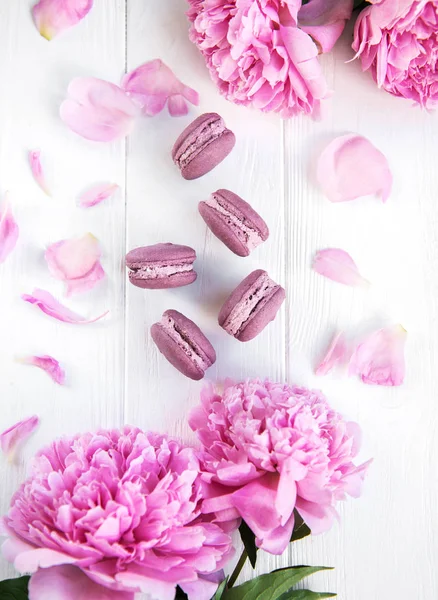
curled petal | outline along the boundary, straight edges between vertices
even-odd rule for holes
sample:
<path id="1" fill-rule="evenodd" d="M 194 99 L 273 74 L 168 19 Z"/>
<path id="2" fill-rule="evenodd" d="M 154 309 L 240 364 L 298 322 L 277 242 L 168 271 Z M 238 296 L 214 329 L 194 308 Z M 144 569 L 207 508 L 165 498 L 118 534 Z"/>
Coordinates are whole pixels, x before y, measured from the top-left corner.
<path id="1" fill-rule="evenodd" d="M 331 50 L 342 33 L 346 23 L 351 17 L 353 6 L 353 0 L 312 0 L 302 5 L 298 13 L 298 26 L 313 38 L 323 53 L 328 52 Z"/>
<path id="2" fill-rule="evenodd" d="M 199 96 L 197 92 L 177 79 L 172 70 L 159 59 L 155 59 L 140 66 L 124 77 L 122 81 L 122 87 L 132 99 L 136 101 L 145 115 L 154 116 L 162 111 L 167 101 L 169 113 L 173 116 L 185 115 L 188 111 L 187 101 L 197 106 L 199 102 Z"/>
<path id="3" fill-rule="evenodd" d="M 35 305 L 43 312 L 49 316 L 63 322 L 75 324 L 86 324 L 95 322 L 107 315 L 109 311 L 106 312 L 93 319 L 87 319 L 72 311 L 57 301 L 49 292 L 38 288 L 34 290 L 32 295 L 24 294 L 22 295 L 22 299 L 27 302 Z"/>
<path id="4" fill-rule="evenodd" d="M 340 332 L 336 334 L 331 342 L 324 358 L 315 371 L 316 375 L 320 376 L 328 374 L 336 365 L 345 363 L 348 358 L 348 349 L 343 332 Z"/>
<path id="5" fill-rule="evenodd" d="M 313 268 L 316 272 L 334 281 L 351 286 L 369 286 L 369 282 L 361 276 L 355 263 L 349 254 L 343 250 L 335 248 L 328 248 L 317 252 L 314 259 Z"/>
<path id="6" fill-rule="evenodd" d="M 60 117 L 72 131 L 85 138 L 94 141 L 109 142 L 127 136 L 132 130 L 136 109 L 135 105 L 120 87 L 111 83 L 95 78 L 75 78 L 68 87 L 68 97 L 62 104 L 60 108 Z"/>
<path id="7" fill-rule="evenodd" d="M 52 357 L 48 355 L 41 356 L 30 356 L 19 359 L 19 362 L 37 367 L 45 371 L 51 378 L 54 382 L 60 385 L 64 385 L 65 381 L 65 371 L 61 367 L 58 361 Z"/>
<path id="8" fill-rule="evenodd" d="M 318 160 L 317 175 L 318 181 L 323 191 L 331 202 L 347 201 L 373 194 L 381 196 L 383 203 L 387 200 L 391 192 L 392 186 L 392 175 L 386 158 L 368 139 L 356 134 L 348 134 L 334 139 L 325 149 Z"/>
<path id="9" fill-rule="evenodd" d="M 79 203 L 78 203 L 81 208 L 85 208 L 92 207 L 98 204 L 111 197 L 119 188 L 118 184 L 110 183 L 99 183 L 94 185 L 82 193 L 79 197 Z"/>
<path id="10" fill-rule="evenodd" d="M 18 239 L 19 229 L 17 224 L 14 219 L 8 199 L 7 197 L 4 203 L 0 210 L 0 263 L 4 262 L 15 246 Z"/>
<path id="11" fill-rule="evenodd" d="M 101 279 L 105 277 L 105 273 L 100 263 L 101 252 L 99 242 L 92 234 L 88 233 L 80 238 L 76 238 L 69 240 L 63 240 L 49 246 L 46 251 L 45 256 L 49 269 L 53 277 L 59 279 L 65 283 L 67 287 L 66 292 L 67 296 L 85 291 L 93 288 Z"/>
<path id="12" fill-rule="evenodd" d="M 100 585 L 89 579 L 85 573 L 77 567 L 70 565 L 61 565 L 48 568 L 41 568 L 35 573 L 32 576 L 29 583 L 29 600 L 48 600 L 48 589 L 51 598 L 58 598 L 64 600 L 76 600 L 80 599 L 99 600 L 134 600 L 134 593 L 130 592 L 123 592 L 115 591 Z"/>
<path id="13" fill-rule="evenodd" d="M 354 375 L 358 375 L 364 383 L 386 386 L 398 386 L 403 383 L 405 374 L 405 366 L 404 351 L 407 334 L 406 330 L 399 324 L 378 330 L 370 335 L 360 344 L 356 348 L 351 358 L 349 366 L 349 374 Z"/>
<path id="14" fill-rule="evenodd" d="M 15 424 L 0 434 L 0 442 L 1 450 L 7 455 L 9 459 L 12 459 L 19 447 L 26 442 L 26 441 L 39 425 L 39 418 L 35 415 Z"/>
<path id="15" fill-rule="evenodd" d="M 51 194 L 46 183 L 44 174 L 41 163 L 41 153 L 38 149 L 37 151 L 29 151 L 29 162 L 34 179 L 41 189 L 47 196 L 51 196 Z"/>
<path id="16" fill-rule="evenodd" d="M 93 6 L 93 0 L 41 0 L 32 7 L 32 15 L 36 26 L 41 35 L 49 41 L 62 31 L 71 27 L 77 24 L 86 16 Z"/>

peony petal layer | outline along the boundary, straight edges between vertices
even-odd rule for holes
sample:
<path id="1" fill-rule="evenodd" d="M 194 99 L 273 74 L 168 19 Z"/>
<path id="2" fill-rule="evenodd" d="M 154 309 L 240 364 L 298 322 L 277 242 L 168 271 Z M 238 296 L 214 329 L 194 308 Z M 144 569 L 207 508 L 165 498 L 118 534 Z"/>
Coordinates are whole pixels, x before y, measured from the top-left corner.
<path id="1" fill-rule="evenodd" d="M 355 263 L 349 254 L 344 250 L 336 248 L 328 248 L 317 252 L 314 258 L 313 265 L 313 269 L 318 273 L 332 280 L 342 284 L 355 287 L 360 286 L 368 287 L 370 283 L 361 276 Z"/>
<path id="2" fill-rule="evenodd" d="M 302 6 L 298 13 L 298 25 L 302 29 L 315 41 L 323 53 L 331 51 L 333 47 L 342 33 L 346 23 L 351 17 L 353 6 L 353 0 L 311 0 Z"/>
<path id="3" fill-rule="evenodd" d="M 87 319 L 69 309 L 60 303 L 48 292 L 44 290 L 36 288 L 31 295 L 25 294 L 22 295 L 22 299 L 27 302 L 35 305 L 43 312 L 49 316 L 63 322 L 74 324 L 85 324 L 92 323 L 101 319 L 108 314 L 109 310 L 93 319 Z"/>
<path id="4" fill-rule="evenodd" d="M 36 26 L 42 37 L 50 41 L 57 35 L 63 31 L 77 24 L 86 16 L 93 6 L 93 0 L 41 0 L 32 7 L 32 15 Z"/>
<path id="5" fill-rule="evenodd" d="M 109 183 L 98 183 L 83 192 L 78 198 L 79 202 L 78 203 L 81 208 L 87 208 L 92 207 L 106 200 L 112 196 L 119 188 L 119 184 Z"/>
<path id="6" fill-rule="evenodd" d="M 356 348 L 351 358 L 349 366 L 349 374 L 354 375 L 358 375 L 364 383 L 385 386 L 398 386 L 403 383 L 405 375 L 405 363 L 404 352 L 407 335 L 406 330 L 399 324 L 397 324 L 374 332 L 370 335 L 360 344 Z"/>
<path id="7" fill-rule="evenodd" d="M 64 385 L 65 381 L 65 372 L 60 365 L 58 361 L 54 358 L 48 355 L 41 356 L 31 356 L 25 357 L 19 360 L 19 362 L 37 367 L 45 371 L 54 382 L 60 385 Z"/>
<path id="8" fill-rule="evenodd" d="M 39 570 L 31 577 L 29 584 L 29 600 L 134 600 L 134 593 L 128 592 L 113 591 L 96 583 L 89 579 L 83 571 L 75 566 L 67 565 L 61 565 Z"/>
<path id="9" fill-rule="evenodd" d="M 19 234 L 19 228 L 13 216 L 10 204 L 7 197 L 4 203 L 0 210 L 0 263 L 3 263 L 15 247 Z"/>
<path id="10" fill-rule="evenodd" d="M 101 252 L 99 242 L 92 234 L 88 233 L 80 238 L 75 238 L 68 240 L 63 240 L 49 246 L 46 251 L 45 256 L 49 269 L 52 276 L 64 282 L 67 286 L 66 295 L 83 292 L 93 288 L 101 279 L 105 277 L 105 273 L 100 263 Z"/>
<path id="11" fill-rule="evenodd" d="M 383 203 L 389 198 L 392 187 L 392 175 L 386 157 L 365 137 L 355 134 L 348 134 L 337 138 L 328 145 L 322 153 L 319 159 L 317 169 L 317 176 L 319 184 L 325 194 L 331 202 L 343 202 L 369 195 L 381 196 Z"/>
<path id="12" fill-rule="evenodd" d="M 1 450 L 12 459 L 19 446 L 21 446 L 31 435 L 35 431 L 39 424 L 39 418 L 35 415 L 15 424 L 4 431 L 0 435 L 0 444 Z"/>
<path id="13" fill-rule="evenodd" d="M 199 96 L 196 91 L 182 83 L 168 66 L 159 59 L 155 59 L 138 67 L 124 77 L 121 85 L 128 95 L 138 104 L 145 115 L 154 116 L 163 110 L 167 101 L 169 113 L 173 116 L 182 116 L 188 113 L 187 101 L 197 106 L 199 102 Z"/>
<path id="14" fill-rule="evenodd" d="M 86 78 L 75 78 L 68 87 L 68 98 L 61 104 L 60 111 L 61 118 L 72 131 L 85 138 L 92 141 L 109 142 L 125 137 L 131 132 L 137 111 L 135 105 L 123 90 L 115 84 L 96 78 L 90 77 Z"/>

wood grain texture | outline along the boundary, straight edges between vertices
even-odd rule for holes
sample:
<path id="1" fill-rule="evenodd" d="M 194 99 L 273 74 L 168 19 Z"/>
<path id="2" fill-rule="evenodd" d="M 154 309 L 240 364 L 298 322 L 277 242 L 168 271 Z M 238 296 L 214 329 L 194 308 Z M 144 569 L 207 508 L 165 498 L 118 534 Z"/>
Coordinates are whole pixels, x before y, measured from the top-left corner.
<path id="1" fill-rule="evenodd" d="M 4 513 L 14 490 L 25 475 L 25 462 L 36 449 L 56 435 L 128 423 L 193 439 L 186 420 L 190 409 L 197 404 L 202 384 L 185 380 L 157 353 L 148 330 L 167 308 L 177 308 L 199 324 L 217 349 L 218 361 L 208 374 L 210 379 L 265 377 L 321 388 L 336 408 L 363 426 L 363 459 L 375 457 L 361 499 L 340 506 L 340 523 L 327 534 L 298 542 L 281 559 L 261 553 L 258 573 L 289 564 L 322 564 L 336 568 L 309 580 L 311 589 L 336 591 L 340 600 L 435 600 L 438 596 L 436 565 L 438 546 L 437 410 L 438 384 L 438 227 L 436 150 L 438 143 L 438 116 L 426 114 L 378 90 L 357 62 L 349 63 L 351 31 L 346 31 L 334 53 L 321 59 L 327 78 L 335 93 L 329 115 L 319 124 L 304 118 L 286 122 L 229 104 L 219 96 L 196 49 L 188 42 L 184 0 L 96 0 L 92 12 L 81 24 L 49 44 L 35 33 L 29 11 L 32 1 L 18 0 L 0 4 L 0 191 L 9 190 L 22 233 L 16 251 L 0 268 L 0 428 L 34 412 L 41 416 L 42 427 L 26 447 L 17 465 L 0 464 L 3 482 L 0 509 Z M 201 105 L 184 118 L 172 119 L 165 112 L 153 119 L 140 119 L 126 144 L 94 145 L 68 133 L 56 113 L 71 77 L 90 74 L 117 82 L 123 72 L 157 56 L 164 59 L 184 82 L 201 92 Z M 72 300 L 69 306 L 90 315 L 109 307 L 112 315 L 103 322 L 81 328 L 55 323 L 18 299 L 20 294 L 38 285 L 60 294 L 62 288 L 49 277 L 43 259 L 44 246 L 52 241 L 91 230 L 103 243 L 108 282 L 91 294 Z M 409 333 L 406 385 L 399 389 L 376 389 L 334 375 L 318 380 L 312 371 L 333 333 L 341 328 L 352 334 L 395 321 L 403 323 Z M 315 186 L 315 157 L 332 138 L 349 130 L 363 134 L 386 154 L 394 174 L 394 191 L 386 207 L 373 198 L 332 206 Z M 287 302 L 277 318 L 256 340 L 243 345 L 226 335 L 215 322 L 222 301 L 244 276 L 260 266 L 287 289 Z M 269 223 L 271 238 L 248 259 L 237 258 L 208 232 L 197 211 L 197 203 L 219 187 L 227 187 L 251 202 Z M 218 111 L 239 140 L 231 156 L 210 174 L 194 182 L 184 182 L 169 156 L 173 142 L 189 121 L 204 111 Z M 124 253 L 137 246 L 168 241 L 192 245 L 197 251 L 198 282 L 186 288 L 166 291 L 144 291 L 125 284 Z M 334 284 L 313 273 L 310 267 L 314 251 L 329 246 L 344 248 L 354 257 L 362 274 L 374 284 L 367 294 Z M 70 379 L 67 389 L 56 388 L 42 372 L 13 363 L 15 354 L 51 353 L 64 363 Z M 75 197 L 84 187 L 100 179 L 118 182 L 123 191 L 105 206 L 83 211 L 75 208 Z M 28 148 L 40 147 L 55 198 L 46 199 L 34 184 L 25 159 Z M 13 572 L 2 560 L 0 578 Z"/>

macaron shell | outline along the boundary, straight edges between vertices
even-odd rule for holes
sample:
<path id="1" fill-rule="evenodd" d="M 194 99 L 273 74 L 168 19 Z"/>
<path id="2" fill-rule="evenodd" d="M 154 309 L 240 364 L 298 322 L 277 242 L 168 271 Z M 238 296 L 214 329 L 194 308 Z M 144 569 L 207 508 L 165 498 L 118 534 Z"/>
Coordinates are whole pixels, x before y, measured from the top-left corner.
<path id="1" fill-rule="evenodd" d="M 230 314 L 235 305 L 242 300 L 243 297 L 249 289 L 262 275 L 266 274 L 266 271 L 259 269 L 250 273 L 234 290 L 227 299 L 222 307 L 218 317 L 218 322 L 220 326 L 222 326 Z"/>
<path id="2" fill-rule="evenodd" d="M 216 360 L 216 353 L 214 348 L 208 339 L 201 330 L 194 322 L 178 311 L 171 309 L 163 313 L 163 317 L 168 316 L 173 319 L 175 323 L 196 346 L 200 348 L 212 365 Z"/>
<path id="3" fill-rule="evenodd" d="M 234 133 L 226 128 L 224 133 L 210 142 L 198 152 L 190 162 L 181 169 L 181 173 L 184 179 L 191 180 L 199 178 L 212 170 L 225 159 L 234 147 L 236 139 Z"/>
<path id="4" fill-rule="evenodd" d="M 194 271 L 187 271 L 189 272 L 177 273 L 171 276 L 158 277 L 154 279 L 147 279 L 136 277 L 136 272 L 129 272 L 128 276 L 131 283 L 137 287 L 144 289 L 170 289 L 189 285 L 197 279 L 197 273 Z"/>
<path id="5" fill-rule="evenodd" d="M 167 263 L 171 264 L 175 262 L 193 262 L 196 258 L 196 253 L 193 248 L 183 245 L 168 243 L 158 243 L 158 244 L 136 248 L 130 251 L 126 256 L 126 266 L 131 267 L 136 266 L 136 263 L 151 262 L 167 264 Z"/>
<path id="6" fill-rule="evenodd" d="M 172 159 L 174 160 L 182 144 L 199 129 L 200 130 L 207 124 L 212 123 L 221 119 L 220 115 L 216 113 L 204 113 L 198 117 L 184 129 L 177 139 L 173 147 L 172 152 Z"/>
<path id="7" fill-rule="evenodd" d="M 270 322 L 274 320 L 286 296 L 285 291 L 282 287 L 279 287 L 264 305 L 256 310 L 239 333 L 236 339 L 242 342 L 250 341 L 256 337 Z"/>
<path id="8" fill-rule="evenodd" d="M 231 227 L 228 226 L 223 216 L 221 215 L 210 206 L 204 202 L 200 202 L 198 208 L 202 217 L 213 234 L 227 246 L 232 252 L 241 257 L 245 257 L 249 256 L 250 252 L 247 246 L 240 240 Z"/>
<path id="9" fill-rule="evenodd" d="M 250 204 L 232 191 L 225 189 L 219 189 L 211 195 L 218 196 L 229 211 L 243 219 L 254 229 L 258 231 L 264 242 L 269 238 L 269 229 L 266 223 Z"/>
<path id="10" fill-rule="evenodd" d="M 161 324 L 157 323 L 151 326 L 151 335 L 155 343 L 159 350 L 172 365 L 180 372 L 187 377 L 193 380 L 199 380 L 203 378 L 205 373 L 197 364 L 190 360 L 190 358 L 167 333 L 164 329 Z"/>

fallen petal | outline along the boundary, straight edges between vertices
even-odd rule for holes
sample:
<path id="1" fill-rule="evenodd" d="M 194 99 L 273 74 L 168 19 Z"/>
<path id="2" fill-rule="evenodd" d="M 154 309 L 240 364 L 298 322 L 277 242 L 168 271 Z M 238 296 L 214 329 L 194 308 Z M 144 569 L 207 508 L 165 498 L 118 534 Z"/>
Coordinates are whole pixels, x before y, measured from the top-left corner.
<path id="1" fill-rule="evenodd" d="M 314 259 L 313 268 L 316 272 L 334 281 L 351 286 L 369 286 L 369 282 L 361 276 L 355 263 L 349 254 L 341 249 L 333 248 L 328 248 L 317 252 Z"/>
<path id="2" fill-rule="evenodd" d="M 39 368 L 45 371 L 51 378 L 54 382 L 60 385 L 64 385 L 65 381 L 65 371 L 61 367 L 58 361 L 52 357 L 48 355 L 44 355 L 42 356 L 31 356 L 25 357 L 18 359 L 22 364 L 26 364 L 34 366 Z"/>
<path id="3" fill-rule="evenodd" d="M 334 337 L 330 344 L 325 356 L 322 361 L 315 370 L 316 375 L 321 376 L 328 374 L 337 364 L 345 364 L 348 359 L 348 349 L 343 332 L 339 332 Z"/>
<path id="4" fill-rule="evenodd" d="M 318 181 L 323 191 L 330 201 L 335 202 L 347 201 L 373 194 L 381 197 L 383 202 L 387 200 L 391 192 L 392 186 L 392 175 L 386 158 L 368 139 L 356 134 L 348 134 L 337 138 L 328 145 L 322 153 L 318 161 L 317 174 Z"/>
<path id="5" fill-rule="evenodd" d="M 51 196 L 51 194 L 46 183 L 44 174 L 41 163 L 41 153 L 38 149 L 37 151 L 29 151 L 29 162 L 34 179 L 41 189 L 47 196 Z"/>
<path id="6" fill-rule="evenodd" d="M 79 197 L 79 201 L 78 205 L 83 208 L 87 208 L 92 207 L 98 204 L 111 197 L 119 188 L 118 184 L 110 183 L 99 183 L 94 185 L 82 193 Z"/>
<path id="7" fill-rule="evenodd" d="M 8 197 L 7 197 L 0 211 L 0 263 L 4 262 L 15 246 L 18 239 L 19 229 L 17 224 L 14 219 Z"/>
<path id="8" fill-rule="evenodd" d="M 77 24 L 86 16 L 93 6 L 93 0 L 41 0 L 32 7 L 32 13 L 35 24 L 42 37 L 46 38 L 49 41 L 62 31 L 71 27 Z"/>
<path id="9" fill-rule="evenodd" d="M 298 13 L 298 24 L 300 28 L 311 36 L 317 44 L 323 53 L 331 50 L 342 33 L 346 23 L 351 17 L 353 6 L 353 0 L 309 0 L 307 3 L 302 5 Z"/>
<path id="10" fill-rule="evenodd" d="M 101 279 L 105 277 L 105 273 L 100 263 L 101 252 L 99 242 L 92 234 L 88 233 L 80 238 L 74 238 L 70 240 L 62 240 L 49 246 L 46 251 L 45 256 L 49 269 L 52 276 L 62 281 L 66 284 L 66 295 L 68 296 L 74 293 L 80 293 L 93 288 Z"/>
<path id="11" fill-rule="evenodd" d="M 40 568 L 32 576 L 29 583 L 29 598 L 32 600 L 48 600 L 48 592 L 53 599 L 72 600 L 88 599 L 89 600 L 134 600 L 135 593 L 131 592 L 115 591 L 96 583 L 87 577 L 86 573 L 77 567 L 65 564 L 46 568 Z"/>
<path id="12" fill-rule="evenodd" d="M 109 311 L 107 311 L 93 319 L 87 319 L 72 311 L 60 303 L 47 291 L 35 288 L 32 295 L 24 294 L 21 296 L 24 301 L 35 305 L 43 312 L 49 316 L 63 322 L 75 324 L 86 324 L 95 322 L 107 315 Z"/>
<path id="13" fill-rule="evenodd" d="M 88 78 L 75 78 L 68 87 L 68 98 L 61 104 L 60 111 L 61 118 L 72 131 L 85 138 L 94 141 L 109 142 L 126 136 L 131 132 L 137 111 L 135 105 L 123 90 L 118 86 L 100 79 L 90 77 Z"/>
<path id="14" fill-rule="evenodd" d="M 356 348 L 351 358 L 349 366 L 349 375 L 358 375 L 364 383 L 386 386 L 398 386 L 403 383 L 405 374 L 405 366 L 404 351 L 407 334 L 406 330 L 399 324 L 378 330 L 370 335 L 360 344 Z"/>
<path id="15" fill-rule="evenodd" d="M 23 445 L 33 432 L 35 431 L 39 424 L 39 418 L 35 415 L 31 417 L 18 422 L 0 434 L 0 446 L 2 451 L 7 455 L 11 461 L 19 447 L 19 446 Z"/>
<path id="16" fill-rule="evenodd" d="M 159 59 L 155 59 L 142 65 L 123 77 L 121 85 L 130 97 L 139 104 L 144 115 L 153 116 L 162 111 L 167 101 L 169 112 L 173 117 L 187 114 L 188 110 L 187 101 L 197 106 L 199 102 L 199 96 L 197 92 L 177 79 L 172 70 Z"/>

